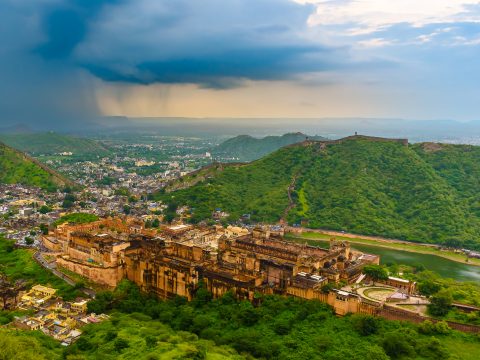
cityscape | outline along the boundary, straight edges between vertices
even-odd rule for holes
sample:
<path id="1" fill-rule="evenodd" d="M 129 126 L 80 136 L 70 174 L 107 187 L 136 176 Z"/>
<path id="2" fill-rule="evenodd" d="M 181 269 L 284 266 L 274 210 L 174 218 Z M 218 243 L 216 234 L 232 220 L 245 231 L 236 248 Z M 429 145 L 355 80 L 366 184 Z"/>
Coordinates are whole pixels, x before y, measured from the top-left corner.
<path id="1" fill-rule="evenodd" d="M 226 1 L 104 0 L 1 1 L 0 97 L 0 360 L 114 360 L 118 359 L 267 360 L 480 360 L 480 118 L 478 110 L 479 87 L 480 3 L 476 0 L 433 0 L 393 2 L 385 0 L 234 0 Z"/>

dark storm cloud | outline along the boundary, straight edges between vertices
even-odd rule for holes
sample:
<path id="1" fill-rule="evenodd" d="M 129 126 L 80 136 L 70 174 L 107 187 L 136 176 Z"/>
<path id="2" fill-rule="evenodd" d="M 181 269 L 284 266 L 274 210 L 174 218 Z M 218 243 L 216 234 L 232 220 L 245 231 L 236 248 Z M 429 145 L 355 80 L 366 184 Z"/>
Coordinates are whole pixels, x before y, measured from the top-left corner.
<path id="1" fill-rule="evenodd" d="M 233 0 L 229 1 L 209 0 L 199 1 L 132 0 L 120 2 L 104 2 L 100 5 L 86 8 L 77 5 L 54 11 L 45 18 L 45 29 L 49 41 L 40 48 L 40 53 L 46 58 L 70 56 L 69 61 L 88 70 L 97 77 L 107 81 L 145 84 L 158 83 L 194 83 L 204 87 L 223 88 L 241 85 L 242 79 L 259 80 L 283 80 L 308 71 L 320 71 L 333 66 L 334 61 L 329 58 L 329 50 L 304 38 L 300 35 L 307 27 L 308 16 L 313 12 L 313 7 L 298 4 L 288 0 Z M 105 4 L 112 6 L 105 11 Z"/>
<path id="2" fill-rule="evenodd" d="M 69 56 L 74 49 L 84 38 L 87 32 L 89 23 L 103 8 L 106 5 L 112 5 L 120 2 L 120 0 L 73 0 L 64 3 L 60 6 L 56 5 L 46 8 L 44 18 L 42 22 L 42 29 L 47 38 L 46 42 L 40 45 L 36 50 L 41 56 L 47 59 L 58 58 L 63 58 Z"/>
<path id="3" fill-rule="evenodd" d="M 2 0 L 0 4 L 0 77 L 0 129 L 23 122 L 34 129 L 60 129 L 75 126 L 82 127 L 88 120 L 96 117 L 98 113 L 92 81 L 93 77 L 66 58 L 71 50 L 74 37 L 64 32 L 65 40 L 63 50 L 60 44 L 61 32 L 55 37 L 50 37 L 46 27 L 46 19 L 52 15 L 64 10 L 76 3 L 67 3 L 56 0 Z M 59 26 L 55 25 L 50 27 L 51 30 Z M 47 46 L 53 50 L 46 52 Z M 37 51 L 43 48 L 45 52 Z"/>
<path id="4" fill-rule="evenodd" d="M 331 48 L 320 46 L 318 40 L 311 36 L 307 23 L 308 17 L 315 11 L 313 6 L 300 4 L 288 0 L 49 0 L 2 0 L 0 4 L 0 79 L 0 128 L 6 124 L 26 122 L 41 128 L 46 125 L 50 127 L 79 125 L 98 115 L 95 91 L 97 81 L 143 84 L 162 83 L 196 84 L 201 87 L 220 89 L 244 86 L 244 80 L 278 80 L 293 79 L 302 73 L 326 70 L 338 67 L 346 56 Z"/>
<path id="5" fill-rule="evenodd" d="M 241 86 L 241 79 L 268 80 L 275 80 L 288 79 L 302 72 L 314 70 L 318 71 L 324 68 L 331 69 L 333 64 L 324 63 L 320 60 L 313 61 L 303 56 L 307 54 L 318 54 L 323 50 L 317 47 L 309 47 L 293 46 L 291 47 L 267 49 L 265 48 L 238 50 L 223 53 L 210 56 L 165 60 L 141 62 L 135 65 L 135 73 L 121 73 L 103 66 L 91 65 L 86 66 L 94 75 L 107 81 L 118 82 L 126 82 L 143 84 L 162 83 L 195 83 L 201 86 L 221 89 Z"/>

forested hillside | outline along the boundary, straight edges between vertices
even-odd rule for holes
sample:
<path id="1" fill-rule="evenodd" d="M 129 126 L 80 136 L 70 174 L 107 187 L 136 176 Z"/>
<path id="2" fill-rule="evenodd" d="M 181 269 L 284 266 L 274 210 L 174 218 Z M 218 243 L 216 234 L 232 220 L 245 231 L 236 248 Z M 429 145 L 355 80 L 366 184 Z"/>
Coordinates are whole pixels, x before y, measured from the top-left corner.
<path id="1" fill-rule="evenodd" d="M 110 313 L 111 318 L 99 324 L 91 324 L 82 328 L 83 335 L 72 345 L 66 347 L 38 332 L 31 332 L 0 328 L 0 346 L 2 359 L 108 359 L 160 359 L 251 360 L 255 359 L 290 360 L 319 359 L 327 360 L 350 359 L 388 360 L 395 359 L 442 360 L 477 360 L 480 343 L 475 335 L 452 331 L 444 321 L 434 325 L 430 320 L 419 325 L 406 322 L 390 321 L 365 315 L 335 316 L 329 306 L 314 300 L 306 301 L 292 297 L 286 298 L 278 296 L 258 296 L 255 307 L 250 301 L 237 301 L 230 292 L 218 299 L 212 300 L 210 293 L 201 287 L 191 303 L 180 297 L 164 301 L 140 292 L 134 284 L 124 281 L 112 292 L 100 292 L 95 299 L 88 304 L 89 311 Z"/>
<path id="2" fill-rule="evenodd" d="M 192 177 L 200 179 L 198 183 L 188 188 L 169 192 L 169 189 L 181 188 L 181 183 L 174 184 L 158 197 L 169 202 L 189 205 L 194 208 L 192 221 L 210 218 L 213 210 L 219 207 L 230 214 L 230 220 L 236 220 L 243 214 L 251 214 L 251 221 L 275 223 L 283 218 L 291 224 L 303 224 L 310 227 L 340 230 L 368 235 L 376 235 L 421 242 L 441 243 L 480 248 L 480 149 L 476 147 L 422 144 L 408 146 L 404 143 L 359 137 L 354 137 L 337 142 L 308 142 L 283 148 L 268 156 L 250 164 L 207 169 L 185 179 L 193 184 Z"/>
<path id="3" fill-rule="evenodd" d="M 59 187 L 67 185 L 72 185 L 72 183 L 61 175 L 22 153 L 1 143 L 0 144 L 0 183 L 13 184 L 22 184 L 32 186 L 36 186 L 46 190 L 52 191 Z"/>
<path id="4" fill-rule="evenodd" d="M 217 157 L 230 158 L 240 161 L 250 161 L 258 159 L 284 146 L 305 141 L 309 136 L 299 132 L 297 133 L 290 133 L 279 136 L 269 136 L 262 138 L 257 138 L 247 135 L 241 135 L 226 141 L 219 145 L 212 151 L 213 155 Z M 316 140 L 327 140 L 319 136 L 309 138 Z"/>
<path id="5" fill-rule="evenodd" d="M 45 155 L 52 155 L 65 152 L 72 152 L 74 156 L 96 155 L 103 156 L 108 154 L 110 151 L 98 142 L 93 140 L 65 135 L 52 132 L 47 132 L 45 133 L 11 134 L 0 134 L 0 141 L 12 147 L 31 154 L 36 155 L 42 154 Z"/>

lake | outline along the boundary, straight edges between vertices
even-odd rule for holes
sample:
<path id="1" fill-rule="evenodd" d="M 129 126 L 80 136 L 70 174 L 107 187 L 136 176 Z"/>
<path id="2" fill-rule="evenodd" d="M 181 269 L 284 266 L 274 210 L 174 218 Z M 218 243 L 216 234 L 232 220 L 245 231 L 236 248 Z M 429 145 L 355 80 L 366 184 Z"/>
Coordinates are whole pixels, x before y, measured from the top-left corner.
<path id="1" fill-rule="evenodd" d="M 433 271 L 439 274 L 443 277 L 450 278 L 460 281 L 471 281 L 480 282 L 480 267 L 456 262 L 440 257 L 433 255 L 416 253 L 385 248 L 372 245 L 364 245 L 351 243 L 352 248 L 356 249 L 362 252 L 380 255 L 382 264 L 392 263 L 403 264 L 412 266 L 418 264 L 423 264 L 426 269 Z M 319 242 L 328 244 L 328 240 L 320 240 Z"/>

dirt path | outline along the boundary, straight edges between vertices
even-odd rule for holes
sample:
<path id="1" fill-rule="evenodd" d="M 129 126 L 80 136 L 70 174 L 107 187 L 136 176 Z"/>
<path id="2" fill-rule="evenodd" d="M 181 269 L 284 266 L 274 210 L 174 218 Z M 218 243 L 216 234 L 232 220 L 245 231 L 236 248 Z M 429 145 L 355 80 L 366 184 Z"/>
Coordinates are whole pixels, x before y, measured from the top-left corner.
<path id="1" fill-rule="evenodd" d="M 298 175 L 298 174 L 293 177 L 293 178 L 290 184 L 287 189 L 287 193 L 289 201 L 289 204 L 285 210 L 279 222 L 281 225 L 285 226 L 287 223 L 287 218 L 289 213 L 296 205 L 292 197 L 292 193 L 295 189 L 295 185 Z"/>
<path id="2" fill-rule="evenodd" d="M 316 233 L 333 236 L 340 237 L 355 239 L 355 238 L 387 243 L 395 243 L 409 245 L 416 245 L 428 247 L 433 248 L 440 248 L 440 246 L 435 244 L 419 243 L 415 243 L 403 240 L 394 239 L 390 239 L 376 236 L 369 236 L 350 233 L 341 232 L 328 230 L 318 229 L 302 228 L 298 228 L 288 227 L 288 231 L 294 234 L 296 233 L 300 234 L 305 232 Z"/>

